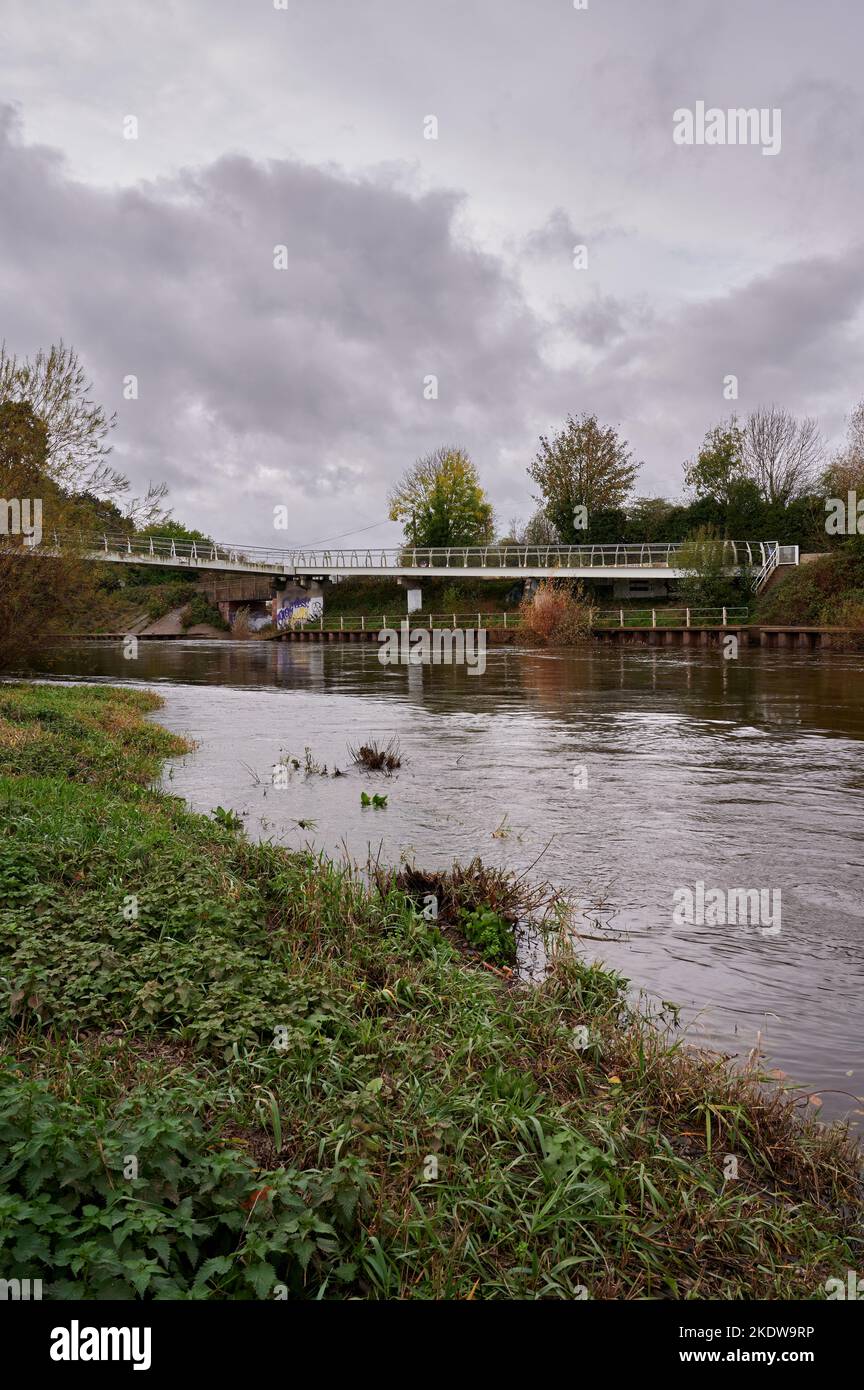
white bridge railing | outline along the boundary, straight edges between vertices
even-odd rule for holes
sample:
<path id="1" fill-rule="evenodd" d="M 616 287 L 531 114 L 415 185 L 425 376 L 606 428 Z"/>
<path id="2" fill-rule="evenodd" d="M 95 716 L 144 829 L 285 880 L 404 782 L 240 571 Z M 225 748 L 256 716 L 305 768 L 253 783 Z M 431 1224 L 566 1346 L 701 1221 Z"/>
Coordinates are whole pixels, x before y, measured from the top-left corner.
<path id="1" fill-rule="evenodd" d="M 75 537 L 45 533 L 42 540 L 42 550 L 60 550 L 66 542 L 82 548 L 93 557 L 120 562 L 185 566 L 205 568 L 211 565 L 276 574 L 380 571 L 414 569 L 530 570 L 541 569 L 581 570 L 588 569 L 679 569 L 687 542 L 550 545 L 508 545 L 374 548 L 276 549 L 215 542 L 179 541 L 169 537 L 113 535 Z M 777 542 L 741 542 L 723 541 L 724 561 L 732 569 L 749 568 L 766 578 L 778 563 L 797 563 L 797 547 L 780 547 Z M 794 560 L 781 553 L 795 550 Z"/>

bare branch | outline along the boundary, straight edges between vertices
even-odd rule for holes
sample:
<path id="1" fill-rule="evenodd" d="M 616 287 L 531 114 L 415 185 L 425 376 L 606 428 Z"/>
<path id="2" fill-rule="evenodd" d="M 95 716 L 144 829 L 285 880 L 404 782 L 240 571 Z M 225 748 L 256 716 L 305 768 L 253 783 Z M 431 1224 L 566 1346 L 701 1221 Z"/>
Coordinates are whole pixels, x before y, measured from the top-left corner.
<path id="1" fill-rule="evenodd" d="M 785 409 L 772 405 L 768 408 L 760 408 L 748 415 L 743 432 L 743 460 L 745 473 L 758 487 L 766 501 L 783 505 L 813 490 L 824 467 L 825 445 L 814 418 L 798 420 Z"/>

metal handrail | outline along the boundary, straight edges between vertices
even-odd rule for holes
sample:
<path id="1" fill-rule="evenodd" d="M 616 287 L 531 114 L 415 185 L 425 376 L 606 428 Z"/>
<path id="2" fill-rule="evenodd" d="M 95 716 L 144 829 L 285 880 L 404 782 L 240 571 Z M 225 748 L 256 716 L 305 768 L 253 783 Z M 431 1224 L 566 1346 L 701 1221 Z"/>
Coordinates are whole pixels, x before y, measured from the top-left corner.
<path id="1" fill-rule="evenodd" d="M 763 563 L 752 579 L 751 587 L 754 593 L 760 592 L 779 563 L 779 544 L 770 549 L 768 554 Z"/>
<path id="2" fill-rule="evenodd" d="M 383 627 L 397 630 L 404 624 L 411 630 L 446 627 L 463 629 L 491 627 L 520 628 L 524 620 L 522 613 L 516 609 L 502 612 L 461 611 L 434 612 L 358 614 L 326 614 L 301 622 L 299 626 L 311 626 L 326 631 L 349 632 L 376 631 Z M 692 608 L 678 607 L 593 609 L 592 627 L 691 626 L 724 626 L 744 624 L 749 621 L 750 611 L 745 605 L 740 607 Z"/>
<path id="3" fill-rule="evenodd" d="M 288 574 L 299 569 L 313 572 L 422 569 L 555 569 L 676 568 L 675 562 L 692 542 L 544 545 L 468 546 L 312 549 L 299 548 L 277 549 L 218 542 L 200 543 L 155 536 L 61 534 L 44 532 L 42 550 L 59 549 L 66 542 L 96 554 L 142 562 L 170 562 L 179 566 L 207 568 L 208 564 L 228 564 Z M 760 574 L 777 564 L 778 542 L 723 542 L 724 556 L 732 568 L 760 565 Z"/>

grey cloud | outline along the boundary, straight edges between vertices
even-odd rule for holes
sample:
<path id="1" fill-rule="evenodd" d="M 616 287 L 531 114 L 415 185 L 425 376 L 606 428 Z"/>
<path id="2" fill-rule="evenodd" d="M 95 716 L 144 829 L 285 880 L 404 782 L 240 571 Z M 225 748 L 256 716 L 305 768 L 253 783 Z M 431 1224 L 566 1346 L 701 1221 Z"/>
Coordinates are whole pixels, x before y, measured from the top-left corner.
<path id="1" fill-rule="evenodd" d="M 587 239 L 584 234 L 577 230 L 568 212 L 562 207 L 554 208 L 543 226 L 532 230 L 522 239 L 522 253 L 530 257 L 571 257 L 574 246 L 584 244 Z"/>
<path id="2" fill-rule="evenodd" d="M 675 464 L 692 454 L 708 424 L 734 412 L 742 414 L 762 403 L 777 401 L 798 414 L 815 414 L 828 435 L 842 428 L 843 403 L 861 398 L 864 360 L 861 325 L 864 308 L 864 244 L 858 243 L 840 256 L 804 259 L 782 266 L 731 291 L 687 306 L 614 343 L 589 375 L 588 395 L 598 411 L 641 423 L 631 429 L 650 465 L 644 481 L 663 487 Z M 732 373 L 739 379 L 738 401 L 723 399 L 724 378 Z M 657 467 L 665 454 L 666 467 Z"/>
<path id="3" fill-rule="evenodd" d="M 494 464 L 499 443 L 523 428 L 519 408 L 541 377 L 540 329 L 499 260 L 457 240 L 452 227 L 460 199 L 442 190 L 413 196 L 390 186 L 284 160 L 261 162 L 237 156 L 130 190 L 96 190 L 68 180 L 57 157 L 18 142 L 6 111 L 0 141 L 0 181 L 15 194 L 0 206 L 0 224 L 7 262 L 16 268 L 6 296 L 6 335 L 20 351 L 61 334 L 78 347 L 107 406 L 120 412 L 118 439 L 135 480 L 165 475 L 186 507 L 218 481 L 223 489 L 220 510 L 226 522 L 256 494 L 273 506 L 289 487 L 303 516 L 302 498 L 349 489 L 335 504 L 356 516 L 349 493 L 366 494 L 362 505 L 383 516 L 385 491 L 396 472 L 441 438 L 463 438 L 482 464 Z M 139 401 L 122 400 L 122 377 L 130 372 L 139 376 Z M 439 401 L 423 400 L 423 379 L 439 376 Z M 273 269 L 276 245 L 287 246 L 288 270 Z M 249 514 L 246 524 L 260 529 L 268 520 Z"/>
<path id="4" fill-rule="evenodd" d="M 22 114 L 55 148 L 23 139 L 10 107 L 0 107 L 3 335 L 21 353 L 63 337 L 79 348 L 106 407 L 118 410 L 117 459 L 138 484 L 166 477 L 178 515 L 228 537 L 269 542 L 270 507 L 290 499 L 297 537 L 332 533 L 384 517 L 387 486 L 419 454 L 448 439 L 471 449 L 502 517 L 531 508 L 525 470 L 539 434 L 583 408 L 619 424 L 647 465 L 643 485 L 670 491 L 708 424 L 732 408 L 721 396 L 724 375 L 739 375 L 742 408 L 775 399 L 835 430 L 862 390 L 860 182 L 854 175 L 863 126 L 852 39 L 861 26 L 828 0 L 819 27 L 803 0 L 751 5 L 674 0 L 660 17 L 642 4 L 594 5 L 582 14 L 511 0 L 474 10 L 448 2 L 420 21 L 394 0 L 372 0 L 362 13 L 339 0 L 280 18 L 222 2 L 175 7 L 158 26 L 145 8 L 87 2 L 75 40 L 85 66 L 68 65 L 44 7 L 5 27 L 4 77 L 23 51 Z M 723 104 L 784 104 L 783 156 L 766 161 L 751 149 L 673 149 L 671 111 L 700 97 Z M 118 115 L 140 108 L 150 143 L 121 150 Z M 424 148 L 419 123 L 427 109 L 442 116 L 442 140 Z M 572 247 L 589 245 L 590 276 L 572 270 Z M 122 400 L 122 377 L 139 375 L 140 400 Z M 439 376 L 440 400 L 422 400 L 423 377 Z M 288 271 L 273 270 L 274 245 L 288 246 Z M 296 140 L 307 158 L 271 158 Z"/>
<path id="5" fill-rule="evenodd" d="M 656 324 L 656 316 L 644 302 L 628 302 L 614 295 L 602 293 L 596 290 L 584 303 L 563 308 L 557 316 L 556 326 L 575 341 L 598 350 L 606 350 L 632 332 L 645 332 Z"/>

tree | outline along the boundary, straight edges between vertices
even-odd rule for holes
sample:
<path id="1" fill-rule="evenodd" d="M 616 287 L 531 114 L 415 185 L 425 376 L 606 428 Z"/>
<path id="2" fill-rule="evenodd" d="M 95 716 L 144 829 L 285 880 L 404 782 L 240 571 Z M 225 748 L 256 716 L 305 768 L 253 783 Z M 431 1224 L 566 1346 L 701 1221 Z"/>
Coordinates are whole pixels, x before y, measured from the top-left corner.
<path id="1" fill-rule="evenodd" d="M 134 533 L 134 525 L 115 503 L 106 498 L 102 498 L 90 492 L 73 494 L 71 500 L 80 505 L 87 518 L 87 530 L 92 533 L 111 536 L 130 535 Z"/>
<path id="2" fill-rule="evenodd" d="M 731 421 L 714 425 L 706 434 L 696 460 L 685 466 L 685 486 L 699 498 L 713 498 L 723 506 L 728 506 L 735 485 L 745 477 L 744 458 L 744 432 L 733 415 Z"/>
<path id="3" fill-rule="evenodd" d="M 651 543 L 667 541 L 679 538 L 679 532 L 677 524 L 679 516 L 684 509 L 677 507 L 667 499 L 659 497 L 637 497 L 627 509 L 627 521 L 624 539 Z"/>
<path id="4" fill-rule="evenodd" d="M 22 514 L 26 507 L 29 522 L 38 514 L 42 533 L 75 529 L 79 509 L 48 476 L 48 430 L 26 401 L 0 401 L 0 491 L 3 501 L 3 533 L 0 537 L 0 669 L 8 670 L 13 662 L 25 660 L 27 652 L 66 632 L 92 612 L 95 600 L 95 567 L 76 552 L 74 545 L 65 546 L 58 556 L 29 543 L 21 528 L 10 527 L 10 504 Z"/>
<path id="5" fill-rule="evenodd" d="M 725 511 L 725 535 L 736 540 L 779 538 L 785 539 L 784 526 L 788 505 L 768 503 L 762 496 L 756 483 L 748 477 L 734 479 L 729 488 Z"/>
<path id="6" fill-rule="evenodd" d="M 723 540 L 711 527 L 702 527 L 682 545 L 677 560 L 678 567 L 685 571 L 679 587 L 679 594 L 684 604 L 690 607 L 719 608 L 742 602 L 742 581 L 726 573 L 726 565 L 731 562 L 731 554 L 727 555 Z"/>
<path id="7" fill-rule="evenodd" d="M 557 545 L 561 543 L 560 537 L 552 523 L 544 511 L 541 509 L 534 512 L 526 524 L 516 523 L 511 523 L 514 536 L 519 543 L 525 545 Z"/>
<path id="8" fill-rule="evenodd" d="M 213 539 L 199 530 L 186 527 L 183 523 L 171 518 L 156 522 L 141 529 L 138 534 L 142 536 L 151 536 L 199 544 L 205 546 L 213 546 Z"/>
<path id="9" fill-rule="evenodd" d="M 845 499 L 848 492 L 854 491 L 864 497 L 864 399 L 854 408 L 847 425 L 847 438 L 845 446 L 834 455 L 821 481 L 826 497 L 835 497 Z"/>
<path id="10" fill-rule="evenodd" d="M 46 473 L 67 495 L 87 493 L 125 504 L 127 516 L 138 524 L 158 519 L 163 513 L 162 504 L 168 489 L 165 484 L 150 484 L 144 498 L 129 498 L 130 481 L 107 462 L 111 450 L 106 438 L 117 421 L 91 400 L 92 383 L 88 381 L 74 349 L 66 347 L 62 341 L 47 352 L 40 349 L 32 361 L 7 353 L 5 342 L 0 345 L 0 402 L 29 402 L 35 416 L 43 421 L 47 432 Z"/>
<path id="11" fill-rule="evenodd" d="M 133 587 L 195 582 L 208 572 L 185 567 L 169 568 L 144 564 L 130 564 L 120 567 L 122 571 L 121 587 L 128 585 Z M 200 553 L 204 559 L 205 550 L 213 545 L 212 539 L 201 531 L 187 527 L 177 520 L 170 518 L 159 521 L 136 532 L 137 539 L 152 537 L 187 543 L 194 543 L 206 549 Z"/>
<path id="12" fill-rule="evenodd" d="M 455 545 L 481 545 L 490 543 L 494 535 L 494 512 L 481 486 L 476 468 L 464 450 L 452 447 L 442 447 L 421 459 L 404 473 L 388 498 L 390 520 L 405 522 L 406 541 L 415 546 L 436 547 Z"/>
<path id="13" fill-rule="evenodd" d="M 742 441 L 744 472 L 757 486 L 765 502 L 785 505 L 813 490 L 824 465 L 824 445 L 815 420 L 809 417 L 799 421 L 786 410 L 773 406 L 752 411 L 745 422 Z"/>
<path id="14" fill-rule="evenodd" d="M 584 414 L 577 420 L 568 415 L 564 428 L 551 438 L 541 435 L 539 451 L 527 471 L 541 491 L 536 499 L 564 544 L 571 544 L 587 538 L 586 533 L 593 512 L 612 512 L 623 506 L 633 488 L 640 463 L 635 463 L 626 442 L 620 440 L 614 427 L 601 427 L 595 415 Z"/>
<path id="15" fill-rule="evenodd" d="M 34 413 L 29 404 L 20 402 L 0 402 L 0 467 L 3 471 L 5 499 L 27 496 L 33 498 L 42 492 L 47 454 L 47 432 L 44 424 Z"/>

